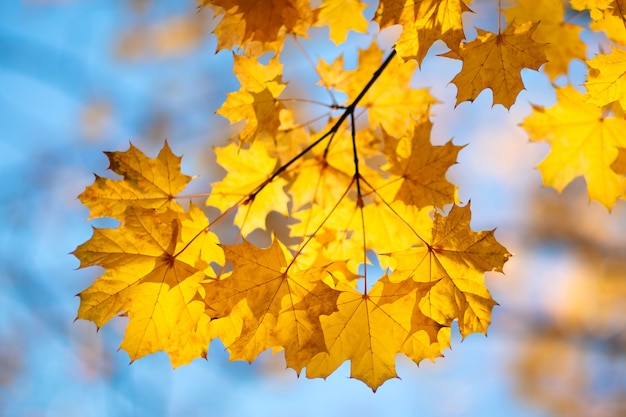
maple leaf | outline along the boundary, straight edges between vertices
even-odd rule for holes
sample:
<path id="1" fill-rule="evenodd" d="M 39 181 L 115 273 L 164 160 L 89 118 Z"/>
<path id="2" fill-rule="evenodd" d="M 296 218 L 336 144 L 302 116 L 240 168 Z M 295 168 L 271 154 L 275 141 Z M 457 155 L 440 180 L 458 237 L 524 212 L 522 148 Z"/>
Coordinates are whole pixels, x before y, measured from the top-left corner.
<path id="1" fill-rule="evenodd" d="M 330 259 L 346 261 L 349 271 L 358 272 L 360 264 L 369 263 L 366 257 L 367 252 L 382 253 L 406 250 L 418 241 L 417 234 L 424 229 L 427 233 L 433 224 L 429 214 L 431 207 L 421 210 L 406 206 L 400 201 L 389 203 L 382 198 L 378 190 L 371 188 L 370 183 L 361 177 L 361 186 L 362 200 L 351 197 L 349 191 L 357 192 L 356 181 L 352 181 L 342 195 L 338 196 L 333 205 L 325 208 L 315 205 L 306 210 L 297 211 L 293 217 L 301 222 L 290 226 L 291 235 L 294 239 L 299 238 L 306 247 L 297 246 L 301 257 L 315 258 L 315 254 L 320 253 Z"/>
<path id="2" fill-rule="evenodd" d="M 205 205 L 213 206 L 224 212 L 239 207 L 234 222 L 242 231 L 244 235 L 258 228 L 265 229 L 265 219 L 272 210 L 287 216 L 289 199 L 283 189 L 288 183 L 282 178 L 277 178 L 266 184 L 265 183 L 272 175 L 277 164 L 277 159 L 269 155 L 265 144 L 258 142 L 253 142 L 249 148 L 240 148 L 234 142 L 223 148 L 215 148 L 218 163 L 227 171 L 226 175 L 222 180 L 212 184 L 212 192 Z"/>
<path id="3" fill-rule="evenodd" d="M 324 209 L 332 208 L 335 204 L 352 184 L 354 175 L 354 154 L 350 132 L 342 129 L 335 135 L 331 146 L 327 148 L 318 147 L 309 153 L 310 157 L 303 159 L 293 171 L 288 190 L 294 201 L 294 211 L 299 211 L 304 207 L 313 204 Z M 355 140 L 358 150 L 359 158 L 363 160 L 374 153 L 378 153 L 377 144 L 373 138 L 370 131 L 361 131 Z M 378 173 L 366 165 L 362 167 L 361 175 L 369 177 L 379 175 Z M 321 135 L 315 134 L 311 136 L 314 140 Z"/>
<path id="4" fill-rule="evenodd" d="M 90 209 L 89 218 L 108 217 L 123 219 L 124 213 L 128 207 L 138 207 L 165 210 L 183 211 L 182 207 L 174 200 L 175 196 L 183 190 L 192 178 L 180 172 L 180 164 L 181 158 L 173 154 L 166 140 L 157 158 L 149 158 L 131 143 L 129 150 L 122 152 L 105 152 L 109 160 L 109 165 L 108 169 L 122 176 L 122 180 L 113 180 L 96 175 L 94 183 L 86 188 L 78 197 L 80 201 Z"/>
<path id="5" fill-rule="evenodd" d="M 231 355 L 231 360 L 241 359 L 251 361 L 268 348 L 284 348 L 287 365 L 299 373 L 312 357 L 320 352 L 325 352 L 326 348 L 319 320 L 320 315 L 329 315 L 336 310 L 336 302 L 339 292 L 322 283 L 321 276 L 326 273 L 324 268 L 312 268 L 302 271 L 293 271 L 292 262 L 288 264 L 285 255 L 288 251 L 274 238 L 272 245 L 266 249 L 258 248 L 246 241 L 239 245 L 223 246 L 226 258 L 234 267 L 232 274 L 221 280 L 207 284 L 205 301 L 212 317 L 226 317 L 241 302 L 245 303 L 249 311 L 243 318 L 242 334 L 226 347 Z"/>
<path id="6" fill-rule="evenodd" d="M 257 59 L 249 57 L 233 54 L 233 71 L 239 82 L 242 90 L 251 93 L 259 93 L 267 89 L 274 96 L 279 96 L 286 86 L 282 81 L 283 66 L 276 56 L 272 58 L 265 64 L 260 63 Z"/>
<path id="7" fill-rule="evenodd" d="M 384 286 L 387 281 L 384 277 L 377 281 L 367 295 L 349 288 L 342 291 L 337 301 L 338 311 L 320 318 L 328 351 L 319 353 L 307 365 L 306 374 L 308 378 L 326 377 L 336 370 L 346 359 L 351 361 L 351 377 L 364 381 L 374 392 L 386 380 L 397 377 L 395 369 L 395 358 L 398 353 L 403 353 L 418 364 L 425 358 L 434 360 L 449 343 L 449 330 L 424 315 L 413 307 L 433 284 L 429 282 L 402 288 L 396 287 L 391 288 Z"/>
<path id="8" fill-rule="evenodd" d="M 270 60 L 266 66 L 252 58 L 235 55 L 233 71 L 241 84 L 240 91 L 228 93 L 225 101 L 216 113 L 223 116 L 233 123 L 244 120 L 245 124 L 238 137 L 242 143 L 271 138 L 275 137 L 281 124 L 280 119 L 280 113 L 285 107 L 276 99 L 284 89 L 286 85 L 281 81 L 282 67 L 276 56 Z"/>
<path id="9" fill-rule="evenodd" d="M 324 210 L 332 208 L 351 185 L 353 172 L 345 172 L 350 167 L 351 159 L 339 159 L 333 151 L 333 160 L 339 163 L 329 163 L 328 158 L 324 158 L 323 150 L 320 151 L 315 151 L 314 157 L 305 159 L 299 164 L 294 176 L 289 186 L 289 193 L 293 196 L 294 206 L 294 212 L 297 212 L 304 208 L 309 208 L 313 205 Z M 343 157 L 348 156 L 342 153 Z"/>
<path id="10" fill-rule="evenodd" d="M 323 0 L 319 10 L 317 19 L 315 26 L 329 26 L 330 38 L 337 45 L 346 41 L 348 32 L 351 30 L 362 33 L 366 33 L 368 24 L 367 20 L 363 16 L 362 11 L 368 6 L 363 4 L 359 0 Z"/>
<path id="11" fill-rule="evenodd" d="M 80 260 L 80 268 L 97 265 L 106 268 L 105 274 L 96 280 L 93 285 L 80 293 L 81 302 L 77 318 L 94 321 L 99 328 L 118 313 L 126 313 L 130 319 L 120 348 L 126 350 L 132 361 L 148 354 L 163 350 L 168 353 L 174 366 L 185 364 L 197 357 L 205 357 L 210 339 L 206 327 L 210 319 L 205 313 L 205 306 L 201 296 L 201 282 L 215 274 L 209 263 L 224 264 L 224 255 L 217 243 L 217 237 L 208 231 L 208 220 L 200 209 L 191 204 L 189 213 L 182 213 L 168 209 L 161 212 L 139 207 L 127 207 L 122 225 L 116 229 L 94 228 L 93 236 L 72 253 Z"/>
<path id="12" fill-rule="evenodd" d="M 622 0 L 599 0 L 595 1 L 576 1 L 576 6 L 572 5 L 575 8 L 579 10 L 589 9 L 592 20 L 589 24 L 589 28 L 594 31 L 603 31 L 607 35 L 609 39 L 620 45 L 626 44 L 626 27 L 624 24 L 624 18 L 626 15 L 626 1 Z"/>
<path id="13" fill-rule="evenodd" d="M 227 49 L 245 45 L 246 52 L 255 56 L 259 56 L 268 51 L 273 51 L 278 53 L 281 49 L 287 34 L 294 34 L 298 36 L 306 36 L 306 32 L 315 20 L 316 12 L 312 9 L 309 0 L 204 0 L 201 7 L 210 6 L 216 15 L 223 15 L 222 19 L 216 27 L 214 31 L 218 41 L 218 50 Z"/>
<path id="14" fill-rule="evenodd" d="M 590 69 L 585 86 L 587 89 L 587 102 L 602 106 L 607 105 L 615 101 L 619 102 L 623 109 L 626 109 L 626 51 L 620 49 L 614 48 L 610 54 L 600 54 L 587 62 Z"/>
<path id="15" fill-rule="evenodd" d="M 403 30 L 395 46 L 398 53 L 403 59 L 416 59 L 418 63 L 421 63 L 431 46 L 438 40 L 443 40 L 452 51 L 458 51 L 460 42 L 464 39 L 462 19 L 462 13 L 471 11 L 467 5 L 470 1 L 456 0 L 381 0 L 374 18 L 380 25 L 381 29 L 396 24 L 403 24 Z"/>
<path id="16" fill-rule="evenodd" d="M 328 153 L 320 148 L 312 151 L 314 157 L 304 161 L 294 169 L 294 177 L 288 191 L 293 198 L 294 211 L 291 218 L 300 222 L 290 226 L 290 234 L 307 242 L 307 246 L 301 256 L 306 256 L 313 252 L 321 251 L 331 259 L 347 260 L 349 267 L 356 271 L 364 256 L 364 243 L 368 250 L 381 251 L 393 251 L 410 247 L 412 243 L 407 243 L 406 233 L 411 231 L 404 219 L 391 209 L 385 199 L 395 196 L 401 183 L 397 176 L 385 181 L 377 167 L 378 163 L 368 163 L 368 156 L 379 155 L 380 144 L 371 130 L 363 130 L 355 137 L 359 162 L 359 171 L 357 176 L 354 167 L 354 152 L 348 132 L 340 131 L 335 137 Z M 412 222 L 416 221 L 412 215 L 407 217 Z M 318 244 L 308 243 L 308 237 Z M 361 185 L 357 187 L 357 178 Z"/>
<path id="17" fill-rule="evenodd" d="M 539 22 L 532 38 L 541 44 L 546 44 L 545 52 L 547 61 L 543 68 L 543 72 L 549 75 L 552 80 L 562 74 L 567 74 L 570 61 L 577 58 L 583 61 L 586 57 L 585 51 L 586 47 L 580 36 L 583 27 L 564 21 L 564 3 L 560 0 L 545 0 L 541 2 L 541 7 L 537 7 L 537 2 L 533 0 L 517 0 L 515 7 L 504 10 L 504 14 L 509 22 L 514 22 L 518 24 L 526 22 Z"/>
<path id="18" fill-rule="evenodd" d="M 427 117 L 416 120 L 406 134 L 398 140 L 384 132 L 386 155 L 390 164 L 385 168 L 393 177 L 387 181 L 388 186 L 382 189 L 378 187 L 378 193 L 394 193 L 394 200 L 400 200 L 409 205 L 413 205 L 422 208 L 429 206 L 441 207 L 455 201 L 455 186 L 446 180 L 445 175 L 450 166 L 456 163 L 458 153 L 463 147 L 456 146 L 449 142 L 442 146 L 433 146 L 430 142 L 430 134 L 433 125 Z"/>
<path id="19" fill-rule="evenodd" d="M 421 311 L 427 316 L 444 325 L 449 326 L 453 320 L 458 319 L 459 329 L 463 336 L 476 332 L 485 333 L 490 322 L 491 310 L 496 303 L 491 297 L 484 283 L 484 273 L 490 271 L 502 272 L 503 265 L 511 255 L 495 238 L 493 231 L 473 232 L 470 227 L 471 214 L 469 204 L 462 207 L 454 205 L 446 217 L 435 211 L 432 232 L 421 237 L 423 242 L 420 246 L 389 255 L 393 271 L 389 277 L 390 282 L 401 283 L 408 279 L 420 282 L 436 282 L 420 302 Z"/>
<path id="20" fill-rule="evenodd" d="M 330 89 L 335 88 L 339 85 L 343 85 L 347 82 L 351 75 L 351 74 L 344 69 L 345 61 L 343 54 L 341 54 L 335 58 L 333 62 L 329 64 L 321 58 L 319 58 L 316 68 L 316 72 L 321 77 L 317 84 L 325 87 L 330 90 Z"/>
<path id="21" fill-rule="evenodd" d="M 544 51 L 546 46 L 535 41 L 531 38 L 538 24 L 527 22 L 520 25 L 509 25 L 502 33 L 496 34 L 477 28 L 478 36 L 473 41 L 461 44 L 459 55 L 463 61 L 462 69 L 451 82 L 457 86 L 457 105 L 464 101 L 473 101 L 484 89 L 489 88 L 493 91 L 493 103 L 502 105 L 508 109 L 514 104 L 517 96 L 524 87 L 520 73 L 522 69 L 527 68 L 537 70 L 546 60 Z M 441 55 L 452 58 L 457 58 L 456 54 L 448 53 Z"/>
<path id="22" fill-rule="evenodd" d="M 553 187 L 560 192 L 576 177 L 583 176 L 587 183 L 589 197 L 599 201 L 609 209 L 619 197 L 623 196 L 626 189 L 626 178 L 614 172 L 610 167 L 618 155 L 618 148 L 626 148 L 626 140 L 623 134 L 626 128 L 626 120 L 606 116 L 602 108 L 595 105 L 584 102 L 584 95 L 570 86 L 557 89 L 557 104 L 549 108 L 533 105 L 533 113 L 525 119 L 522 125 L 528 133 L 531 140 L 548 142 L 551 147 L 550 153 L 539 166 L 545 185 Z"/>

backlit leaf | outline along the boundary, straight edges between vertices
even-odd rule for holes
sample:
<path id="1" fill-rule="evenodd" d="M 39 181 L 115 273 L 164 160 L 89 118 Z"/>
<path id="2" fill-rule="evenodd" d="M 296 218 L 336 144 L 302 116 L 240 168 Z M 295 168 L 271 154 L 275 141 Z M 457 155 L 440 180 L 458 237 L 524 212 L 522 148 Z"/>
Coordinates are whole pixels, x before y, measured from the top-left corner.
<path id="1" fill-rule="evenodd" d="M 433 360 L 441 355 L 441 351 L 449 345 L 449 330 L 412 308 L 433 284 L 413 285 L 407 290 L 386 291 L 384 278 L 375 284 L 368 294 L 348 289 L 342 292 L 337 301 L 338 311 L 328 316 L 322 316 L 321 321 L 328 350 L 315 356 L 307 366 L 307 377 L 327 377 L 345 361 L 351 360 L 351 377 L 362 380 L 375 391 L 385 380 L 397 377 L 395 366 L 396 354 L 403 353 L 417 364 L 427 358 Z"/>
<path id="2" fill-rule="evenodd" d="M 544 51 L 546 46 L 532 39 L 538 23 L 523 23 L 525 24 L 508 26 L 502 33 L 497 34 L 477 29 L 478 35 L 476 39 L 470 42 L 461 44 L 459 55 L 463 62 L 463 67 L 451 82 L 457 86 L 457 105 L 464 101 L 474 101 L 484 89 L 489 88 L 493 91 L 493 103 L 509 108 L 515 103 L 518 95 L 524 88 L 520 73 L 522 69 L 527 68 L 537 70 L 546 60 Z M 456 58 L 455 54 L 448 53 L 443 56 Z"/>
<path id="3" fill-rule="evenodd" d="M 340 44 L 346 41 L 348 32 L 351 30 L 362 33 L 366 33 L 368 23 L 363 16 L 362 12 L 367 6 L 359 0 L 323 0 L 319 12 L 317 20 L 315 24 L 321 26 L 327 25 L 329 27 L 331 40 L 336 44 Z"/>
<path id="4" fill-rule="evenodd" d="M 336 310 L 336 301 L 339 293 L 322 282 L 321 275 L 325 273 L 323 269 L 312 268 L 305 271 L 294 271 L 291 264 L 287 264 L 286 249 L 275 239 L 272 246 L 266 249 L 259 249 L 245 240 L 242 244 L 224 247 L 227 260 L 233 264 L 234 269 L 231 275 L 221 280 L 213 282 L 206 286 L 206 303 L 212 316 L 221 317 L 229 315 L 238 303 L 245 302 L 249 312 L 243 318 L 243 327 L 240 336 L 226 347 L 231 355 L 231 360 L 238 359 L 253 361 L 260 353 L 269 348 L 284 348 L 287 365 L 299 373 L 314 355 L 320 352 L 325 352 L 326 348 L 319 320 L 320 316 L 330 314 Z"/>
<path id="5" fill-rule="evenodd" d="M 192 178 L 180 172 L 180 158 L 172 153 L 166 141 L 157 158 L 149 158 L 131 143 L 128 151 L 122 152 L 106 152 L 109 162 L 109 169 L 113 172 L 122 176 L 122 180 L 115 180 L 101 177 L 97 175 L 94 183 L 86 188 L 79 196 L 80 201 L 90 208 L 90 218 L 103 217 L 112 217 L 118 219 L 122 219 L 127 208 L 132 207 L 150 208 L 160 210 L 169 209 L 182 212 L 182 208 L 173 198 L 182 191 Z"/>
<path id="6" fill-rule="evenodd" d="M 401 24 L 403 28 L 400 37 L 396 43 L 396 48 L 400 56 L 405 59 L 414 58 L 420 64 L 431 46 L 438 40 L 443 40 L 452 51 L 458 51 L 460 42 L 465 38 L 463 31 L 462 13 L 471 11 L 468 6 L 469 1 L 456 0 L 381 0 L 375 15 L 375 19 L 382 28 L 395 24 Z"/>
<path id="7" fill-rule="evenodd" d="M 503 265 L 511 255 L 502 245 L 497 242 L 492 231 L 473 232 L 470 227 L 470 213 L 469 205 L 462 207 L 454 206 L 446 218 L 436 212 L 430 236 L 423 236 L 423 244 L 404 252 L 391 253 L 394 271 L 388 279 L 392 282 L 400 283 L 410 278 L 418 282 L 436 282 L 420 303 L 421 311 L 427 316 L 444 325 L 450 325 L 453 320 L 458 320 L 460 332 L 464 336 L 475 332 L 486 333 L 490 320 L 492 307 L 497 304 L 491 297 L 484 283 L 484 273 L 490 271 L 502 272 Z"/>
<path id="8" fill-rule="evenodd" d="M 216 275 L 209 263 L 224 264 L 224 255 L 217 243 L 217 237 L 207 230 L 208 222 L 205 215 L 193 205 L 188 214 L 168 210 L 158 213 L 153 209 L 130 207 L 126 210 L 123 224 L 115 229 L 95 228 L 92 238 L 78 247 L 73 253 L 80 261 L 80 268 L 97 265 L 107 270 L 93 285 L 80 293 L 81 303 L 77 318 L 90 320 L 101 326 L 117 314 L 126 313 L 130 319 L 121 348 L 127 351 L 132 361 L 148 354 L 163 350 L 168 353 L 174 366 L 189 363 L 193 358 L 206 356 L 209 340 L 206 333 L 206 326 L 210 319 L 205 313 L 205 306 L 202 298 L 201 281 Z"/>
<path id="9" fill-rule="evenodd" d="M 531 140 L 549 142 L 551 151 L 539 166 L 545 184 L 561 191 L 578 176 L 583 176 L 587 183 L 589 198 L 597 200 L 609 208 L 626 192 L 626 177 L 615 172 L 610 168 L 618 155 L 618 148 L 626 148 L 626 139 L 623 134 L 626 128 L 626 120 L 619 118 L 606 116 L 602 108 L 584 101 L 584 95 L 570 86 L 557 89 L 558 103 L 549 108 L 534 106 L 533 113 L 525 119 L 522 125 L 528 133 Z"/>
<path id="10" fill-rule="evenodd" d="M 223 148 L 215 148 L 218 164 L 227 170 L 226 176 L 220 181 L 213 184 L 213 190 L 205 204 L 218 208 L 223 212 L 239 207 L 235 219 L 235 224 L 241 228 L 243 233 L 247 234 L 257 228 L 264 229 L 267 215 L 273 210 L 286 215 L 289 199 L 283 190 L 286 184 L 285 179 L 277 178 L 268 184 L 253 198 L 249 198 L 251 194 L 255 192 L 261 184 L 268 180 L 275 169 L 277 160 L 269 155 L 264 145 L 259 142 L 255 142 L 248 148 L 240 148 L 233 143 Z"/>

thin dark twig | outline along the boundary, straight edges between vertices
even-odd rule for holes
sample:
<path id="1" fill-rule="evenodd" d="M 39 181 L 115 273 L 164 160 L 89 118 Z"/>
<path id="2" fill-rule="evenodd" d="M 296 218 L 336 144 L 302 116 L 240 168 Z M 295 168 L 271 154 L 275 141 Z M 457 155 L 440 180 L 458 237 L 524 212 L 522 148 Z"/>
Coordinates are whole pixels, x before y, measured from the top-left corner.
<path id="1" fill-rule="evenodd" d="M 331 128 L 323 135 L 308 146 L 286 163 L 280 167 L 266 180 L 262 183 L 257 188 L 249 197 L 244 204 L 253 200 L 260 191 L 282 173 L 290 166 L 328 137 L 336 133 L 348 116 L 352 114 L 361 100 L 380 76 L 396 54 L 395 48 L 393 49 L 390 54 L 381 65 L 374 73 L 369 81 L 349 106 L 344 111 Z"/>
<path id="2" fill-rule="evenodd" d="M 396 50 L 392 49 L 391 53 L 374 73 L 368 82 L 363 88 L 357 97 L 348 105 L 340 116 L 330 129 L 323 135 L 308 146 L 286 163 L 278 168 L 273 174 L 259 185 L 247 198 L 243 198 L 226 211 L 230 213 L 241 204 L 245 205 L 251 203 L 262 190 L 276 178 L 288 169 L 292 165 L 321 142 L 330 136 L 335 134 L 348 116 L 352 116 L 358 104 L 369 90 L 379 78 L 386 68 L 396 55 Z M 196 239 L 203 233 L 209 230 L 215 221 L 199 232 L 178 252 L 173 256 L 176 257 L 179 255 Z"/>

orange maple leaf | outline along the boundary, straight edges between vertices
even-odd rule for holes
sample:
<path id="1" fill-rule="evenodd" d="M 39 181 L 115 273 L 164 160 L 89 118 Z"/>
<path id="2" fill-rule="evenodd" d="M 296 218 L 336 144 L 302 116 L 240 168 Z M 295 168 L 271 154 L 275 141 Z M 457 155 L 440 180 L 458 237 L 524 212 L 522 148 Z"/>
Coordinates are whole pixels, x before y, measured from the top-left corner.
<path id="1" fill-rule="evenodd" d="M 462 69 L 451 82 L 457 86 L 457 105 L 464 101 L 473 101 L 485 88 L 490 88 L 493 93 L 493 103 L 502 105 L 508 109 L 514 104 L 519 93 L 524 87 L 520 73 L 522 69 L 528 68 L 537 70 L 546 60 L 544 49 L 547 45 L 536 42 L 531 38 L 538 24 L 529 22 L 519 25 L 511 24 L 501 33 L 497 34 L 485 31 L 477 28 L 478 36 L 473 41 L 461 44 L 459 55 L 449 53 L 441 55 L 446 57 L 455 58 L 460 57 L 463 61 Z"/>
<path id="2" fill-rule="evenodd" d="M 309 0 L 204 0 L 201 7 L 210 6 L 216 15 L 224 15 L 214 31 L 218 41 L 218 50 L 229 49 L 245 45 L 246 52 L 255 56 L 259 56 L 268 51 L 280 52 L 287 34 L 294 34 L 300 36 L 306 36 L 307 31 L 315 20 L 316 12 L 311 7 Z"/>
<path id="3" fill-rule="evenodd" d="M 182 207 L 173 198 L 182 191 L 192 178 L 180 172 L 180 164 L 181 158 L 173 154 L 166 140 L 157 158 L 149 158 L 131 143 L 128 151 L 122 152 L 105 152 L 109 160 L 109 169 L 115 173 L 122 176 L 122 180 L 113 180 L 96 175 L 94 183 L 86 188 L 78 197 L 81 202 L 90 208 L 90 218 L 109 217 L 122 220 L 127 207 L 137 207 L 163 210 L 170 209 L 176 211 L 183 211 Z"/>

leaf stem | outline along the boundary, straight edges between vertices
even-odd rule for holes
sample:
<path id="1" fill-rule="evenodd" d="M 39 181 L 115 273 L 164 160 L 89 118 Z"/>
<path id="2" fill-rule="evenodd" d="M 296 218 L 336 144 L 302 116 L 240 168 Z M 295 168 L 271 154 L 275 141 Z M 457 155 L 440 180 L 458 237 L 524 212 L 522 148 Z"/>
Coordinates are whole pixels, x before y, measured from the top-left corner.
<path id="1" fill-rule="evenodd" d="M 367 250 L 365 226 L 364 213 L 364 206 L 360 182 L 361 178 L 359 170 L 359 161 L 357 149 L 355 120 L 354 113 L 350 114 L 351 130 L 351 134 L 353 153 L 353 157 L 355 169 L 354 180 L 356 182 L 357 196 L 357 206 L 359 210 L 361 219 L 362 238 L 363 250 L 363 267 L 364 289 L 364 295 L 367 295 Z"/>
<path id="2" fill-rule="evenodd" d="M 498 35 L 502 34 L 501 33 L 501 17 L 502 13 L 501 0 L 498 0 L 498 7 L 497 12 L 498 20 L 497 25 L 498 23 Z"/>
<path id="3" fill-rule="evenodd" d="M 399 220 L 403 222 L 414 235 L 423 243 L 430 248 L 430 244 L 412 227 L 412 225 L 407 222 L 404 217 L 399 214 L 383 197 L 379 195 L 376 189 L 363 177 L 362 180 L 372 191 L 376 196 Z"/>
<path id="4" fill-rule="evenodd" d="M 290 102 L 305 103 L 317 105 L 321 106 L 326 107 L 332 110 L 337 110 L 341 109 L 342 110 L 348 107 L 336 104 L 335 103 L 331 104 L 315 100 L 295 98 L 280 98 L 276 100 L 279 102 Z"/>
<path id="5" fill-rule="evenodd" d="M 332 135 L 334 136 L 342 124 L 349 116 L 353 116 L 355 110 L 358 104 L 378 79 L 396 55 L 396 50 L 392 48 L 392 51 L 375 72 L 356 98 L 345 109 L 330 129 L 323 135 L 308 146 L 286 163 L 278 168 L 271 176 L 264 181 L 248 196 L 243 198 L 223 213 L 214 221 L 201 231 L 196 234 L 183 248 L 174 255 L 175 258 L 182 253 L 190 244 L 204 232 L 210 230 L 212 225 L 223 219 L 241 204 L 250 204 L 262 190 L 276 178 L 288 169 L 292 165 L 325 139 Z M 355 176 L 360 179 L 358 171 Z M 354 117 L 352 127 L 354 130 Z"/>
<path id="6" fill-rule="evenodd" d="M 306 246 L 321 229 L 326 222 L 348 194 L 351 188 L 354 181 L 354 177 L 353 179 L 346 188 L 346 189 L 335 204 L 328 213 L 323 220 L 312 233 L 310 233 L 306 239 L 301 244 L 294 254 L 292 259 L 285 271 L 289 270 L 294 263 L 297 257 L 299 256 Z M 308 229 L 308 222 L 307 227 Z"/>

